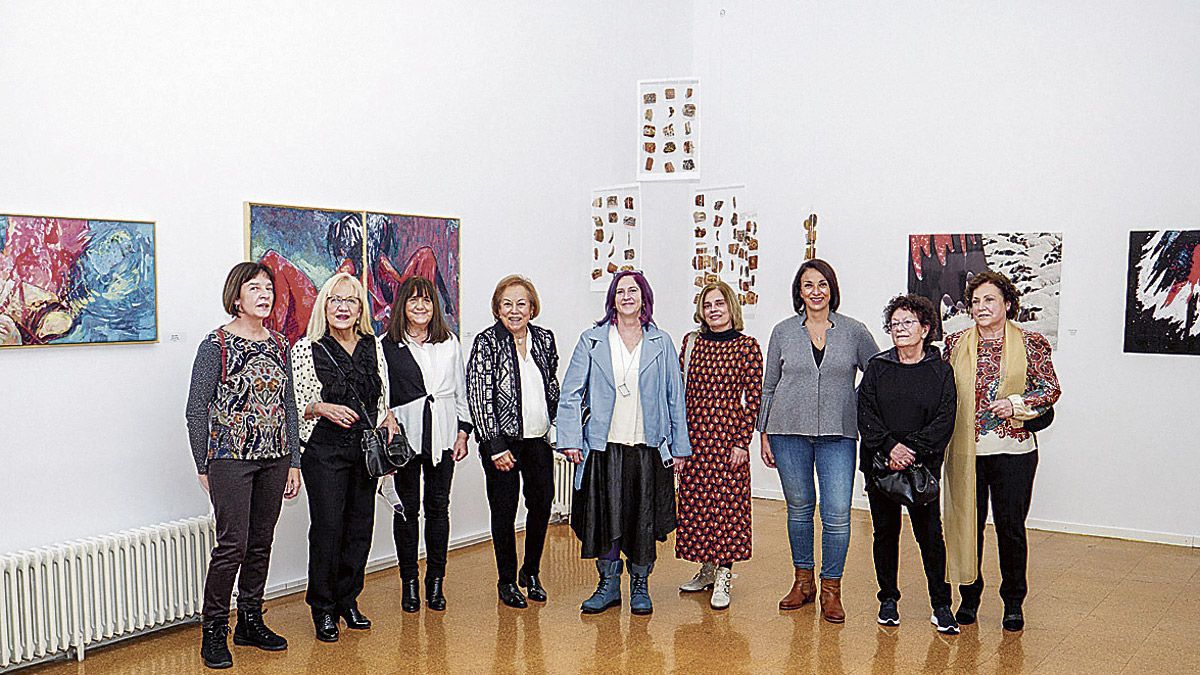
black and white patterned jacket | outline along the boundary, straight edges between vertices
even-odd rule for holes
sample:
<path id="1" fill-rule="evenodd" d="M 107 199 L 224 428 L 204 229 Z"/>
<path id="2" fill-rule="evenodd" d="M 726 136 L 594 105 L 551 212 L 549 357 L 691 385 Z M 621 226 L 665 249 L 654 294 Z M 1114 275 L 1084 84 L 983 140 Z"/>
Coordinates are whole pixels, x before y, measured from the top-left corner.
<path id="1" fill-rule="evenodd" d="M 511 333 L 499 322 L 476 335 L 467 367 L 467 394 L 477 439 L 485 456 L 493 456 L 506 451 L 509 441 L 523 438 L 523 429 L 519 367 L 515 343 Z M 529 324 L 531 354 L 542 376 L 550 422 L 554 422 L 560 392 L 557 371 L 559 359 L 554 335 L 551 331 Z"/>

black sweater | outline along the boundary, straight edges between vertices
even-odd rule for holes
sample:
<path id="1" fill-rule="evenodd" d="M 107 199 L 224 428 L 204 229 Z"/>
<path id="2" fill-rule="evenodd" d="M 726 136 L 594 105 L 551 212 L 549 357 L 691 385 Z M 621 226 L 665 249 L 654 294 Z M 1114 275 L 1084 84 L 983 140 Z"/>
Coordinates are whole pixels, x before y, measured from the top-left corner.
<path id="1" fill-rule="evenodd" d="M 952 367 L 941 359 L 938 350 L 927 347 L 924 358 L 916 364 L 900 363 L 896 349 L 892 348 L 871 358 L 863 375 L 858 391 L 858 424 L 861 437 L 859 465 L 864 475 L 869 475 L 872 455 L 877 453 L 886 457 L 897 444 L 902 443 L 916 452 L 918 462 L 924 463 L 936 476 L 940 471 L 945 449 L 951 438 L 955 423 L 957 396 Z"/>

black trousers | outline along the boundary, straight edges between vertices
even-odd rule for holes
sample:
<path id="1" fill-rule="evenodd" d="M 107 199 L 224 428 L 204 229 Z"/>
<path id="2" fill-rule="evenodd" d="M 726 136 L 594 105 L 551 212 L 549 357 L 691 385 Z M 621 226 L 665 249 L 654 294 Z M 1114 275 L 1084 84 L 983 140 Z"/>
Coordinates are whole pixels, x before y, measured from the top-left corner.
<path id="1" fill-rule="evenodd" d="M 217 543 L 212 553 L 205 583 L 203 613 L 203 621 L 228 620 L 234 579 L 238 578 L 238 606 L 242 609 L 261 609 L 275 527 L 280 513 L 290 461 L 287 456 L 270 460 L 249 460 L 225 459 L 211 461 L 208 468 L 209 496 L 214 508 L 217 536 Z"/>
<path id="2" fill-rule="evenodd" d="M 375 481 L 367 474 L 360 444 L 360 432 L 347 432 L 332 443 L 310 441 L 302 459 L 302 471 L 307 491 L 310 515 L 309 544 L 309 575 L 306 600 L 313 610 L 337 614 L 356 607 L 357 598 L 363 589 L 366 566 L 372 541 L 375 507 Z"/>
<path id="3" fill-rule="evenodd" d="M 974 584 L 960 586 L 960 593 L 964 602 L 978 605 L 985 585 L 981 570 L 985 526 L 990 500 L 997 541 L 1002 580 L 999 593 L 1006 606 L 1013 605 L 1020 606 L 1027 594 L 1026 572 L 1028 551 L 1025 524 L 1030 505 L 1038 457 L 1037 450 L 1029 453 L 988 455 L 976 457 L 976 478 L 978 533 L 978 547 L 980 562 L 980 572 Z"/>
<path id="4" fill-rule="evenodd" d="M 879 589 L 877 597 L 881 602 L 888 599 L 898 601 L 901 595 L 898 584 L 899 542 L 902 526 L 900 505 L 875 489 L 868 486 L 867 492 L 870 504 L 873 528 L 873 557 Z M 946 555 L 939 505 L 936 501 L 930 505 L 907 507 L 913 531 L 920 550 L 932 608 L 951 606 L 951 586 L 945 581 Z"/>
<path id="5" fill-rule="evenodd" d="M 393 515 L 393 532 L 401 578 L 405 580 L 415 579 L 418 575 L 417 551 L 419 541 L 418 516 L 422 502 L 421 490 L 423 476 L 426 559 L 426 578 L 445 577 L 446 562 L 449 536 L 449 501 L 455 461 L 450 450 L 444 450 L 440 462 L 435 466 L 429 453 L 421 452 L 394 475 L 394 484 L 405 511 L 405 519 L 398 514 Z"/>
<path id="6" fill-rule="evenodd" d="M 517 514 L 519 493 L 523 491 L 527 512 L 524 562 L 521 569 L 527 574 L 538 574 L 550 517 L 554 489 L 553 476 L 553 451 L 542 438 L 510 441 L 508 448 L 515 460 L 515 466 L 507 472 L 497 469 L 491 457 L 486 455 L 486 449 L 481 455 L 486 481 L 486 489 L 490 510 L 490 524 L 497 566 L 499 583 L 516 583 L 517 559 L 515 535 L 515 519 Z"/>

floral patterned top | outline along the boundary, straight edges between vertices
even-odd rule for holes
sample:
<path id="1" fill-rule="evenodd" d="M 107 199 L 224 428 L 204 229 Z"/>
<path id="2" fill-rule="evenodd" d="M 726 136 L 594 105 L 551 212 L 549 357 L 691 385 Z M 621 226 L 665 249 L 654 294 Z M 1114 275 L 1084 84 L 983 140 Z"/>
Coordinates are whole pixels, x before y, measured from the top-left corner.
<path id="1" fill-rule="evenodd" d="M 976 413 L 976 455 L 1029 452 L 1036 449 L 1036 441 L 1032 433 L 1019 426 L 1014 426 L 987 410 L 986 406 L 996 398 L 1002 379 L 1001 366 L 1004 338 L 986 339 L 981 337 L 978 344 L 975 405 Z M 1041 414 L 1058 400 L 1061 394 L 1060 385 L 1051 360 L 1051 346 L 1046 338 L 1039 333 L 1022 330 L 1027 361 L 1025 390 L 1022 395 L 1009 397 L 1017 417 L 1027 419 Z M 946 336 L 943 356 L 948 362 L 952 351 L 966 330 Z"/>

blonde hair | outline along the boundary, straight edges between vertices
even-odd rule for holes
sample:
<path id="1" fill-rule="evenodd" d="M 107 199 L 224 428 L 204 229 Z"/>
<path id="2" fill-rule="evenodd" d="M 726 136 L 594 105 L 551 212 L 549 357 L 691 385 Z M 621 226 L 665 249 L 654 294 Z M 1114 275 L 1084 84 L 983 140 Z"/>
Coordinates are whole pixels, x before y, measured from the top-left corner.
<path id="1" fill-rule="evenodd" d="M 527 278 L 518 274 L 512 274 L 501 279 L 497 284 L 493 293 L 491 307 L 494 318 L 500 320 L 500 304 L 504 293 L 510 286 L 521 286 L 526 290 L 530 303 L 530 320 L 537 318 L 540 312 L 540 300 L 534 284 Z"/>
<path id="2" fill-rule="evenodd" d="M 731 316 L 732 326 L 735 330 L 742 331 L 744 327 L 742 309 L 736 295 L 731 287 L 723 281 L 716 281 L 708 284 L 703 287 L 698 295 L 694 317 L 694 321 L 705 328 L 709 328 L 704 318 L 703 305 L 706 295 L 713 290 L 719 290 L 726 302 Z"/>
<path id="3" fill-rule="evenodd" d="M 367 335 L 374 335 L 370 314 L 370 309 L 367 294 L 360 280 L 356 277 L 344 272 L 339 272 L 330 277 L 321 288 L 316 298 L 307 328 L 306 335 L 310 341 L 317 341 L 324 337 L 328 329 L 326 307 L 333 288 L 342 281 L 347 281 L 352 284 L 354 297 L 359 300 L 360 308 L 360 315 L 355 327 L 358 332 Z"/>

